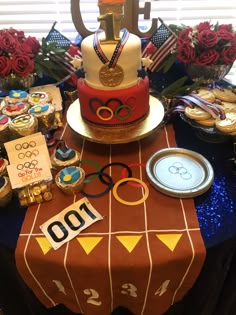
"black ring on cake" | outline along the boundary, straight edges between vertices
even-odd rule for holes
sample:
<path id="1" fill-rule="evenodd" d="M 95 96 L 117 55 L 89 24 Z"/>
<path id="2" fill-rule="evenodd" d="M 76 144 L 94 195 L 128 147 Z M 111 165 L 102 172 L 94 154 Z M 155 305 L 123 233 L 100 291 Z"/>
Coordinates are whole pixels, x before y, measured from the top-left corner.
<path id="1" fill-rule="evenodd" d="M 103 192 L 96 194 L 89 194 L 85 192 L 82 189 L 81 194 L 85 196 L 85 197 L 92 198 L 97 198 L 103 196 L 111 190 L 113 186 L 114 185 L 111 177 L 107 174 L 100 171 L 99 172 L 95 172 L 91 173 L 85 175 L 85 180 L 88 177 L 97 175 L 103 177 L 101 176 L 105 176 L 109 181 L 108 185 L 106 181 L 106 183 L 107 187 L 104 192 Z"/>
<path id="2" fill-rule="evenodd" d="M 107 168 L 111 166 L 120 166 L 126 169 L 127 169 L 127 177 L 132 177 L 132 171 L 130 167 L 126 164 L 119 162 L 114 162 L 107 164 L 103 167 L 101 168 L 100 173 L 104 173 L 102 172 Z M 103 177 L 99 175 L 99 178 L 101 182 L 107 185 L 109 185 L 109 183 L 103 179 Z M 112 182 L 112 186 L 113 185 L 116 183 Z"/>

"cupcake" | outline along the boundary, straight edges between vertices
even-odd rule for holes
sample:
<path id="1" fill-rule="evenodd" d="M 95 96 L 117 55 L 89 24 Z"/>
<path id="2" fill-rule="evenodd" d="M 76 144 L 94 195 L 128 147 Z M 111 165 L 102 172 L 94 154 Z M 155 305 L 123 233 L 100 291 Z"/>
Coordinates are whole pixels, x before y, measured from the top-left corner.
<path id="1" fill-rule="evenodd" d="M 0 115 L 0 143 L 2 144 L 9 141 L 10 137 L 9 126 L 10 121 L 11 123 L 11 118 L 7 117 L 9 116 L 4 115 Z"/>
<path id="2" fill-rule="evenodd" d="M 63 140 L 58 143 L 56 148 L 52 154 L 51 157 L 51 161 L 52 165 L 55 169 L 59 170 L 66 167 L 71 166 L 77 166 L 80 159 L 80 153 L 77 151 L 73 149 L 67 147 L 64 141 Z"/>
<path id="3" fill-rule="evenodd" d="M 41 133 L 44 133 L 53 127 L 55 118 L 55 110 L 53 105 L 51 104 L 45 104 L 43 105 L 36 105 L 30 108 L 28 112 L 37 118 L 38 122 L 38 130 L 43 132 Z"/>
<path id="4" fill-rule="evenodd" d="M 0 158 L 0 176 L 1 176 L 7 175 L 7 165 L 9 164 L 8 160 L 4 159 L 5 158 Z"/>
<path id="5" fill-rule="evenodd" d="M 48 103 L 51 102 L 52 99 L 49 93 L 38 91 L 36 91 L 29 94 L 28 101 L 31 106 L 39 105 L 43 105 Z"/>
<path id="6" fill-rule="evenodd" d="M 24 102 L 18 102 L 14 103 L 6 103 L 6 104 L 2 109 L 2 114 L 7 115 L 9 117 L 13 118 L 23 114 L 27 113 L 28 111 L 29 106 L 28 103 Z"/>
<path id="7" fill-rule="evenodd" d="M 28 93 L 26 91 L 18 90 L 11 90 L 9 93 L 9 95 L 5 97 L 5 102 L 8 103 L 14 103 L 23 102 L 27 102 L 28 97 Z"/>
<path id="8" fill-rule="evenodd" d="M 10 138 L 12 139 L 16 139 L 22 137 L 30 135 L 37 132 L 38 130 L 38 125 L 37 118 L 30 114 L 25 114 L 17 117 L 12 120 L 11 121 L 9 125 L 10 134 Z"/>
<path id="9" fill-rule="evenodd" d="M 56 175 L 55 180 L 57 186 L 65 193 L 70 195 L 74 195 L 76 193 L 81 191 L 83 187 L 84 183 L 85 173 L 83 169 L 79 167 L 74 166 L 71 166 L 64 168 Z"/>
<path id="10" fill-rule="evenodd" d="M 0 207 L 4 207 L 5 206 L 11 201 L 12 197 L 12 189 L 11 187 L 9 178 L 4 176 L 0 176 Z"/>

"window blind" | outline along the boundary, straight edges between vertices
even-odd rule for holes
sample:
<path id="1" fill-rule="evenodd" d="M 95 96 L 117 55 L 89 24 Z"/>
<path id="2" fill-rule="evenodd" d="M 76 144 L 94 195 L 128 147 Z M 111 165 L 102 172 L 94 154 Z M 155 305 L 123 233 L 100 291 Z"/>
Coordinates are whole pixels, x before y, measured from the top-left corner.
<path id="1" fill-rule="evenodd" d="M 77 32 L 72 20 L 70 4 L 70 0 L 40 0 L 40 2 L 33 0 L 0 0 L 0 29 L 12 27 L 23 30 L 28 35 L 37 37 L 39 39 L 46 37 L 55 21 L 57 22 L 55 28 L 71 40 L 74 41 L 77 35 Z M 225 1 L 219 0 L 150 0 L 152 1 L 139 0 L 139 6 L 143 7 L 145 2 L 151 2 L 151 9 L 150 20 L 144 20 L 143 15 L 139 15 L 139 26 L 141 30 L 148 29 L 151 25 L 151 19 L 159 17 L 163 19 L 166 24 L 184 24 L 192 26 L 198 23 L 206 20 L 215 23 L 217 22 L 225 24 L 232 24 L 236 28 L 236 0 L 230 0 Z M 97 18 L 99 11 L 97 5 L 98 0 L 80 0 L 80 6 L 85 27 L 91 30 L 97 29 L 99 25 Z M 236 64 L 230 72 L 229 80 L 236 82 Z"/>

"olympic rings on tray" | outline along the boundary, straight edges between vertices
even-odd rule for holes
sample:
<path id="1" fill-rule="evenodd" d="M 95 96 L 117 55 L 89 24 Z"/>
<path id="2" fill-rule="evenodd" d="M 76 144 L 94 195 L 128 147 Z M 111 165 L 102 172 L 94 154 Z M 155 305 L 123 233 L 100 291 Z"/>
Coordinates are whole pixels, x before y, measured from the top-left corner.
<path id="1" fill-rule="evenodd" d="M 107 121 L 111 120 L 114 116 L 119 120 L 124 120 L 128 119 L 131 115 L 132 114 L 132 110 L 131 106 L 126 104 L 122 104 L 121 100 L 114 98 L 109 99 L 107 102 L 103 103 L 101 99 L 95 98 L 91 98 L 89 102 L 89 106 L 92 112 L 98 116 L 101 120 Z M 111 109 L 108 105 L 112 102 L 117 102 L 117 106 L 115 110 Z M 96 101 L 99 105 L 100 106 L 96 109 L 94 108 L 93 103 L 96 103 Z M 128 113 L 124 115 L 121 115 L 122 110 L 124 113 L 124 109 Z M 104 113 L 105 111 L 109 113 L 109 115 L 102 115 L 102 111 Z"/>
<path id="2" fill-rule="evenodd" d="M 144 168 L 147 166 L 143 163 L 131 163 L 133 164 L 128 164 L 128 167 L 131 168 L 136 166 L 140 166 Z M 135 187 L 142 187 L 142 185 L 135 183 L 131 182 L 127 182 L 128 185 Z M 126 173 L 126 169 L 125 167 L 122 171 L 122 178 L 123 178 L 127 177 Z M 145 182 L 148 187 L 150 185 L 149 182 Z"/>
<path id="3" fill-rule="evenodd" d="M 113 193 L 113 195 L 117 201 L 126 205 L 130 205 L 132 206 L 137 205 L 142 203 L 148 198 L 149 194 L 149 189 L 147 185 L 141 180 L 137 178 L 132 178 L 133 177 L 129 178 L 124 178 L 118 181 L 114 186 L 112 191 Z M 141 184 L 144 189 L 144 194 L 142 198 L 136 201 L 127 201 L 118 196 L 117 190 L 120 185 L 125 182 L 129 182 L 130 181 L 136 182 L 140 184 Z"/>
<path id="4" fill-rule="evenodd" d="M 192 178 L 192 176 L 188 171 L 182 164 L 183 163 L 178 162 L 174 162 L 168 169 L 170 173 L 175 174 L 179 174 L 182 179 L 188 180 Z"/>
<path id="5" fill-rule="evenodd" d="M 85 180 L 88 177 L 97 175 L 97 176 L 101 177 L 99 176 L 105 176 L 109 182 L 108 181 L 107 188 L 105 189 L 106 190 L 100 193 L 96 194 L 94 194 L 94 195 L 86 193 L 87 192 L 81 191 L 81 192 L 85 197 L 92 198 L 97 198 L 102 196 L 109 192 L 112 188 L 113 187 L 113 183 L 112 179 L 108 174 L 104 173 L 103 174 L 100 170 L 99 172 L 90 173 L 85 175 Z"/>
<path id="6" fill-rule="evenodd" d="M 15 145 L 15 149 L 19 151 L 19 150 L 26 149 L 31 148 L 29 147 L 34 147 L 36 146 L 36 142 L 35 141 L 31 141 L 29 142 L 25 142 L 21 144 L 17 144 Z"/>
<path id="7" fill-rule="evenodd" d="M 35 156 L 39 155 L 39 151 L 36 149 L 32 150 L 34 151 L 27 151 L 24 153 L 22 152 L 18 154 L 18 158 L 20 159 L 24 159 L 25 157 L 28 158 L 37 157 Z"/>
<path id="8" fill-rule="evenodd" d="M 126 177 L 132 177 L 132 172 L 129 166 L 124 163 L 118 162 L 113 162 L 111 163 L 110 163 L 101 168 L 100 172 L 102 172 L 107 168 L 111 166 L 120 166 L 124 168 L 128 171 L 128 176 Z M 99 177 L 101 181 L 102 182 L 107 185 L 110 183 L 108 182 L 106 182 L 103 177 L 99 175 Z M 114 186 L 114 183 L 113 184 Z"/>
<path id="9" fill-rule="evenodd" d="M 30 162 L 26 162 L 23 164 L 18 164 L 17 167 L 18 170 L 23 170 L 24 168 L 29 169 L 35 169 L 35 168 L 38 163 L 38 162 L 37 160 L 33 160 Z"/>

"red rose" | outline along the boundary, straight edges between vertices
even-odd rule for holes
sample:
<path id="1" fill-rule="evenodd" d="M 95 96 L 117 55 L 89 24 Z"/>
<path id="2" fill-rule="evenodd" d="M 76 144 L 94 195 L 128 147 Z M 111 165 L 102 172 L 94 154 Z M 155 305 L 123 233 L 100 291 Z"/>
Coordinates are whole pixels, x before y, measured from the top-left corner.
<path id="1" fill-rule="evenodd" d="M 203 22 L 199 23 L 199 25 L 195 28 L 200 32 L 204 30 L 210 30 L 211 28 L 211 24 L 208 22 Z"/>
<path id="2" fill-rule="evenodd" d="M 0 58 L 0 76 L 5 76 L 9 75 L 11 68 L 11 63 L 10 59 L 6 58 L 8 57 L 2 56 Z"/>
<path id="3" fill-rule="evenodd" d="M 0 38 L 0 45 L 1 49 L 7 51 L 5 52 L 11 53 L 15 52 L 16 48 L 18 45 L 18 43 L 12 35 L 7 32 L 4 32 Z"/>
<path id="4" fill-rule="evenodd" d="M 187 28 L 181 31 L 178 37 L 177 45 L 178 43 L 178 45 L 189 44 L 191 42 L 190 33 L 192 32 L 192 28 L 191 27 L 187 27 Z"/>
<path id="5" fill-rule="evenodd" d="M 21 43 L 19 47 L 18 52 L 25 54 L 32 58 L 34 57 L 34 53 L 33 53 L 31 48 L 27 43 L 23 42 L 24 43 Z"/>
<path id="6" fill-rule="evenodd" d="M 25 39 L 24 44 L 25 44 L 31 47 L 31 52 L 32 50 L 33 54 L 37 54 L 38 53 L 40 48 L 40 44 L 38 40 L 34 37 L 29 36 L 29 37 Z"/>
<path id="7" fill-rule="evenodd" d="M 223 48 L 222 53 L 221 51 L 221 56 L 222 56 L 224 61 L 226 64 L 230 64 L 234 62 L 236 59 L 236 46 L 231 46 L 233 47 L 227 47 Z"/>
<path id="8" fill-rule="evenodd" d="M 199 45 L 204 48 L 210 48 L 214 46 L 217 43 L 218 39 L 217 33 L 213 31 L 209 30 L 204 30 L 198 34 L 198 37 Z"/>
<path id="9" fill-rule="evenodd" d="M 196 64 L 201 65 L 208 65 L 217 64 L 218 58 L 219 60 L 220 55 L 216 50 L 212 49 L 208 50 L 207 50 L 201 53 L 200 56 L 196 58 Z"/>
<path id="10" fill-rule="evenodd" d="M 220 37 L 222 39 L 226 41 L 230 41 L 234 38 L 234 34 L 230 32 L 229 33 L 226 29 L 222 29 L 223 30 L 219 30 L 217 33 L 218 37 Z"/>
<path id="11" fill-rule="evenodd" d="M 14 53 L 12 57 L 12 68 L 18 76 L 24 77 L 33 72 L 34 68 L 34 61 L 26 55 Z"/>
<path id="12" fill-rule="evenodd" d="M 220 26 L 219 24 L 218 31 L 224 30 L 227 31 L 232 31 L 233 29 L 233 28 L 232 24 L 221 24 Z"/>
<path id="13" fill-rule="evenodd" d="M 183 46 L 179 46 L 178 51 L 177 57 L 181 62 L 186 63 L 190 63 L 194 61 L 196 57 L 196 55 L 195 51 L 191 46 L 187 45 L 181 45 Z"/>

